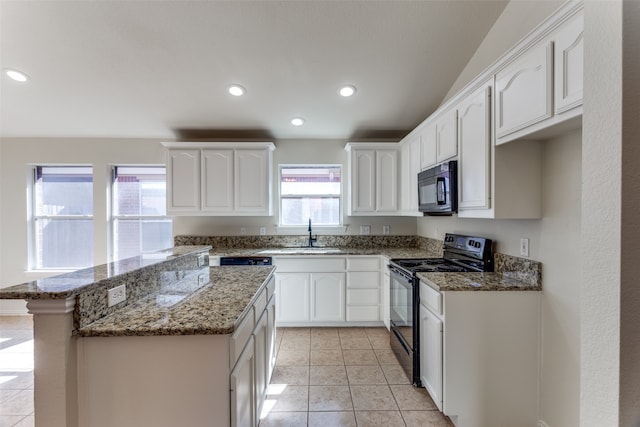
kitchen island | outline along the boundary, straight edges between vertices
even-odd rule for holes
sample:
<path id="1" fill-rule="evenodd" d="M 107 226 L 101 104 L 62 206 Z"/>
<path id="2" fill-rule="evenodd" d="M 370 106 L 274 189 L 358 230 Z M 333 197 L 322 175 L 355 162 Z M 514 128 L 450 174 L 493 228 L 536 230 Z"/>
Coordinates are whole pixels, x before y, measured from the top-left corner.
<path id="1" fill-rule="evenodd" d="M 34 320 L 35 368 L 35 422 L 38 427 L 108 426 L 251 425 L 255 422 L 273 364 L 275 309 L 272 267 L 208 267 L 208 245 L 176 248 L 149 256 L 143 256 L 2 289 L 0 299 L 26 299 Z M 109 308 L 107 290 L 126 284 L 126 301 Z"/>

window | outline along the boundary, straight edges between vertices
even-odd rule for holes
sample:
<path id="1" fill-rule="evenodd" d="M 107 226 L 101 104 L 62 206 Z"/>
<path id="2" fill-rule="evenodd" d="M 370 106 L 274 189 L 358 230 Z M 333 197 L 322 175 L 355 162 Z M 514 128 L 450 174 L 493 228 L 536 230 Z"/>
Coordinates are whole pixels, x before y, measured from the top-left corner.
<path id="1" fill-rule="evenodd" d="M 166 174 L 164 166 L 113 166 L 111 227 L 112 233 L 111 259 L 116 260 L 131 257 L 172 247 L 172 220 L 166 216 Z"/>
<path id="2" fill-rule="evenodd" d="M 34 171 L 32 202 L 32 238 L 31 269 L 75 269 L 91 266 L 93 262 L 93 190 L 92 167 L 88 166 L 35 166 Z"/>
<path id="3" fill-rule="evenodd" d="M 281 165 L 280 170 L 280 226 L 306 226 L 310 218 L 315 226 L 336 226 L 341 224 L 341 165 Z"/>

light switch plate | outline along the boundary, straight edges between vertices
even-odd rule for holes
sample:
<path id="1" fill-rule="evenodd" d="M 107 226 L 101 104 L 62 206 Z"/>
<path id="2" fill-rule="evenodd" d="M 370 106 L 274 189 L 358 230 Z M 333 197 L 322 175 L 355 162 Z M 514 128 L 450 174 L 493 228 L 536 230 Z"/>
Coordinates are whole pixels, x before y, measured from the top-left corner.
<path id="1" fill-rule="evenodd" d="M 529 257 L 529 239 L 527 238 L 521 238 L 520 241 L 520 255 L 525 257 Z"/>
<path id="2" fill-rule="evenodd" d="M 259 232 L 260 235 L 266 235 L 266 227 L 260 227 Z"/>
<path id="3" fill-rule="evenodd" d="M 390 226 L 388 225 L 383 225 L 383 235 L 389 235 L 390 233 Z"/>

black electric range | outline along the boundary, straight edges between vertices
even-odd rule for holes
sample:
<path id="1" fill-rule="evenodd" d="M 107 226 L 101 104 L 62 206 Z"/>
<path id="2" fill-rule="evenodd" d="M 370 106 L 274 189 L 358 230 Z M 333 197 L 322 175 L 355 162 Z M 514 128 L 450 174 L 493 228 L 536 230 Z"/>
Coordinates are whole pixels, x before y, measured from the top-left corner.
<path id="1" fill-rule="evenodd" d="M 389 265 L 391 281 L 390 298 L 390 323 L 391 327 L 390 344 L 400 363 L 415 386 L 421 386 L 420 374 L 419 321 L 418 317 L 419 309 L 419 281 L 415 275 L 419 272 L 445 272 L 449 273 L 466 272 L 488 272 L 493 271 L 493 241 L 487 238 L 467 236 L 447 233 L 443 242 L 443 258 L 397 259 L 391 259 Z"/>

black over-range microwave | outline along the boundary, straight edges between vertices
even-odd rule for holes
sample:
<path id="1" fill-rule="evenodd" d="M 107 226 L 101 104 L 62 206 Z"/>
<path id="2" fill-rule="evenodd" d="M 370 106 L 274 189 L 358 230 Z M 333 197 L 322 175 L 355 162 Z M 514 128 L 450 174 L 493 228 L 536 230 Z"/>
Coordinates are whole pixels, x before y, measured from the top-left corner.
<path id="1" fill-rule="evenodd" d="M 450 161 L 423 171 L 418 174 L 418 195 L 419 211 L 426 215 L 451 215 L 457 212 L 457 161 Z"/>

